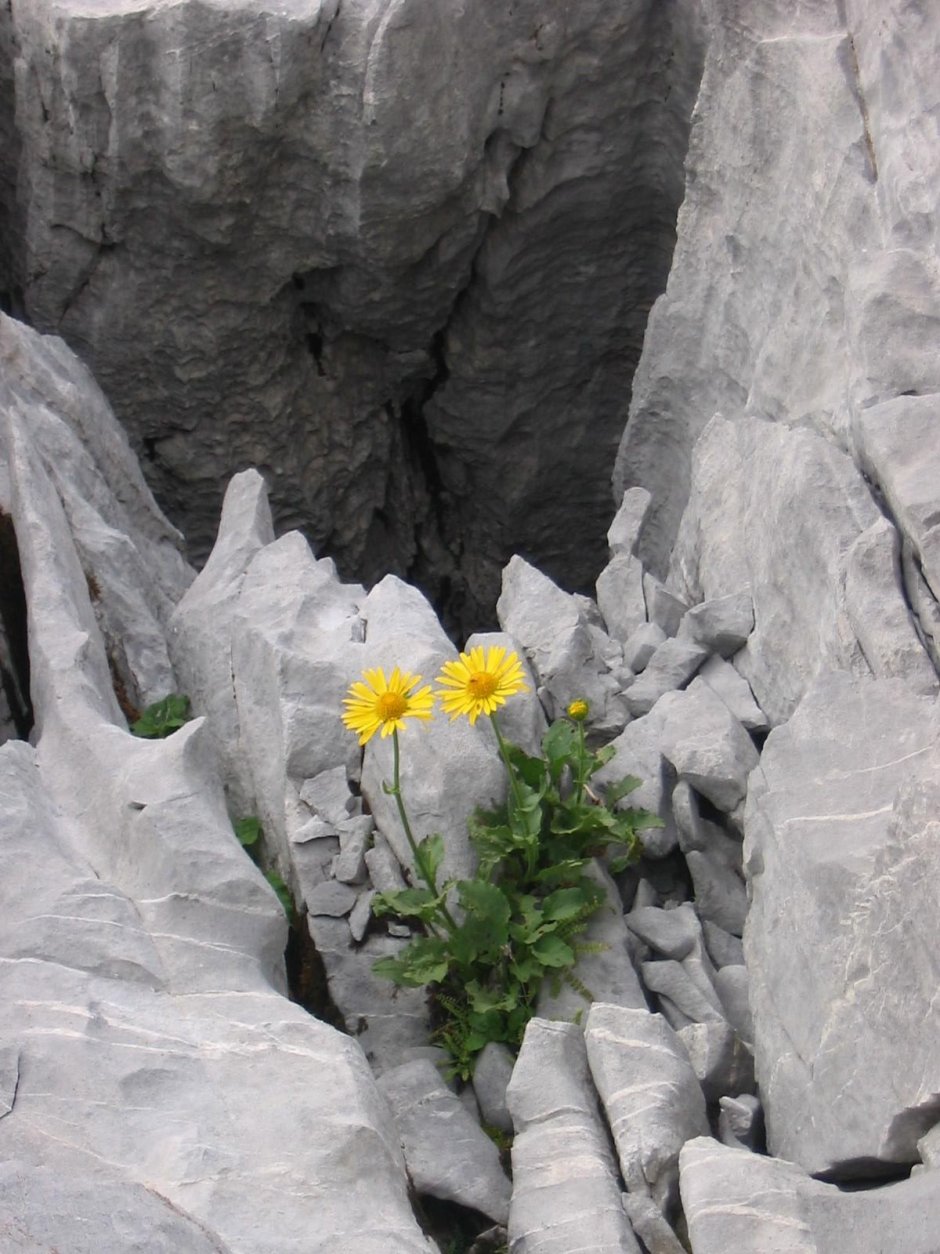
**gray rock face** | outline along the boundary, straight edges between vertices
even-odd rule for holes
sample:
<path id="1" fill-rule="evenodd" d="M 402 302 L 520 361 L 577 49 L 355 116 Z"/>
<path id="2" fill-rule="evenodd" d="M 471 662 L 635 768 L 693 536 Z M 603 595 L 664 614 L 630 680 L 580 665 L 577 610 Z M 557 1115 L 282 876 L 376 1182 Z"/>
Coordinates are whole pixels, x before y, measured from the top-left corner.
<path id="1" fill-rule="evenodd" d="M 0 749 L 0 857 L 6 870 L 0 885 L 0 990 L 4 1166 L 0 1179 L 0 1226 L 33 1246 L 74 1245 L 76 1214 L 88 1219 L 85 1233 L 95 1249 L 119 1249 L 144 1240 L 150 1249 L 234 1250 L 270 1254 L 343 1248 L 363 1254 L 430 1254 L 411 1212 L 398 1140 L 359 1047 L 284 998 L 286 919 L 272 891 L 233 837 L 206 722 L 197 718 L 165 741 L 145 741 L 129 736 L 117 699 L 81 556 L 64 498 L 45 463 L 42 439 L 10 408 L 3 440 L 28 604 L 37 746 L 11 742 Z M 96 434 L 110 443 L 115 471 L 127 449 L 103 410 Z M 160 582 L 155 553 L 136 562 L 139 584 Z M 102 471 L 100 516 L 107 516 L 107 482 Z M 285 1166 L 285 1135 L 294 1141 Z"/>
<path id="2" fill-rule="evenodd" d="M 639 1254 L 639 1248 L 622 1205 L 617 1171 L 590 1077 L 583 1030 L 575 1025 L 534 1019 L 528 1025 L 508 1093 L 508 1100 L 516 1131 L 512 1154 L 514 1184 L 509 1219 L 509 1243 L 512 1254 L 562 1254 L 575 1248 L 589 1254 Z"/>
<path id="3" fill-rule="evenodd" d="M 770 1151 L 814 1172 L 868 1162 L 909 1163 L 917 1160 L 916 1140 L 937 1120 L 937 1094 L 940 1090 L 940 1035 L 935 996 L 938 974 L 933 928 L 937 913 L 938 720 L 935 702 L 915 696 L 898 681 L 859 682 L 842 675 L 819 680 L 786 727 L 771 732 L 748 796 L 745 852 L 752 902 L 745 933 L 758 1076 L 767 1116 Z"/>
<path id="4" fill-rule="evenodd" d="M 881 518 L 867 486 L 848 457 L 815 433 L 748 418 L 730 422 L 716 415 L 697 444 L 691 494 L 673 556 L 673 576 L 694 600 L 716 598 L 750 585 L 754 599 L 756 627 L 735 661 L 773 725 L 787 718 L 814 675 L 830 668 L 861 675 L 903 676 L 916 685 L 935 685 L 935 676 L 916 635 L 891 550 L 881 550 L 881 565 L 854 560 L 853 547 L 859 537 Z M 889 637 L 867 626 L 884 620 L 895 624 Z M 848 566 L 854 566 L 850 596 L 843 590 Z"/>
<path id="5" fill-rule="evenodd" d="M 698 5 L 563 3 L 526 0 L 500 11 L 479 0 L 454 13 L 418 0 L 306 0 L 300 4 L 83 4 L 76 0 L 54 11 L 33 3 L 4 14 L 0 116 L 5 140 L 15 124 L 20 153 L 4 151 L 2 225 L 15 231 L 0 279 L 12 268 L 30 318 L 45 330 L 58 330 L 87 360 L 146 452 L 152 481 L 201 554 L 210 546 L 222 483 L 247 463 L 269 468 L 277 521 L 306 529 L 370 581 L 390 569 L 455 567 L 458 536 L 463 545 L 462 597 L 493 604 L 510 543 L 549 557 L 569 584 L 579 577 L 586 544 L 596 571 L 609 510 L 604 490 L 650 302 L 662 290 L 673 243 L 689 117 L 702 63 Z M 446 514 L 440 533 L 431 495 Z M 525 349 L 514 331 L 528 324 Z"/>
<path id="6" fill-rule="evenodd" d="M 933 265 L 937 229 L 931 211 L 938 175 L 935 143 L 928 138 L 939 91 L 931 69 L 939 18 L 928 6 L 918 5 L 912 21 L 865 0 L 841 6 L 768 4 L 732 10 L 710 4 L 710 41 L 687 157 L 687 194 L 679 217 L 677 248 L 666 294 L 652 311 L 615 478 L 615 496 L 636 482 L 653 492 L 639 556 L 662 575 L 692 481 L 692 445 L 715 411 L 732 418 L 743 412 L 816 429 L 847 448 L 853 416 L 908 391 L 928 396 L 940 386 L 935 352 L 938 289 Z"/>
<path id="7" fill-rule="evenodd" d="M 770 1251 L 791 1254 L 880 1254 L 884 1251 L 903 1251 L 907 1254 L 932 1254 L 936 1247 L 936 1217 L 940 1200 L 940 1173 L 932 1171 L 902 1182 L 865 1192 L 843 1192 L 835 1186 L 812 1180 L 794 1165 L 701 1138 L 688 1143 L 680 1157 L 682 1199 L 694 1254 L 766 1254 Z"/>

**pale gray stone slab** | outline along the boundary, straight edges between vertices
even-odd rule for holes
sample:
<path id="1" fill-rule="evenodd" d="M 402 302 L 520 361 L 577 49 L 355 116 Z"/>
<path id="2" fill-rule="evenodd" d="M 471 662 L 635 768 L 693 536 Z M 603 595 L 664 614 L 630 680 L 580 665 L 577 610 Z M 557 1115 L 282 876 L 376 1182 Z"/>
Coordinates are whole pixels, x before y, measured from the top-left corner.
<path id="1" fill-rule="evenodd" d="M 678 1200 L 678 1153 L 686 1140 L 708 1132 L 704 1095 L 680 1041 L 661 1015 L 594 1002 L 586 1018 L 584 1034 L 591 1075 L 602 1102 L 617 1151 L 622 1176 L 629 1192 L 649 1193 L 664 1213 Z"/>
<path id="2" fill-rule="evenodd" d="M 708 656 L 707 650 L 691 642 L 668 637 L 652 654 L 642 672 L 626 691 L 625 698 L 631 713 L 636 719 L 648 713 L 664 694 L 684 687 L 692 678 Z"/>
<path id="3" fill-rule="evenodd" d="M 734 661 L 773 726 L 788 718 L 817 673 L 840 669 L 860 677 L 904 674 L 920 685 L 924 677 L 923 662 L 891 547 L 869 548 L 863 563 L 854 547 L 860 534 L 877 524 L 881 515 L 862 476 L 849 457 L 815 432 L 748 417 L 731 420 L 716 414 L 697 442 L 690 498 L 672 556 L 675 583 L 708 600 L 750 585 L 754 601 L 756 627 Z M 896 624 L 889 632 L 867 624 Z"/>
<path id="4" fill-rule="evenodd" d="M 659 741 L 661 752 L 674 766 L 679 776 L 725 813 L 732 813 L 746 796 L 748 776 L 758 762 L 758 754 L 750 737 L 722 700 L 702 680 L 695 680 L 684 692 L 665 694 L 657 707 L 664 719 Z"/>
<path id="5" fill-rule="evenodd" d="M 671 798 L 676 773 L 660 752 L 659 740 L 664 720 L 658 711 L 654 711 L 628 724 L 620 735 L 613 740 L 614 756 L 594 777 L 599 784 L 614 782 L 630 774 L 641 781 L 640 786 L 627 796 L 621 804 L 625 806 L 644 809 L 658 816 L 663 822 L 663 827 L 646 829 L 639 833 L 644 851 L 648 856 L 663 858 L 677 847 L 678 837 L 671 806 Z"/>
<path id="6" fill-rule="evenodd" d="M 636 1234 L 642 1241 L 647 1254 L 685 1254 L 684 1248 L 658 1206 L 653 1199 L 641 1193 L 625 1193 L 622 1198 L 624 1207 Z"/>
<path id="7" fill-rule="evenodd" d="M 628 553 L 622 553 L 613 557 L 597 578 L 596 585 L 598 605 L 608 632 L 618 641 L 625 643 L 633 636 L 637 629 L 646 623 L 646 606 L 643 585 L 643 567 L 637 558 Z"/>
<path id="8" fill-rule="evenodd" d="M 675 637 L 682 619 L 688 608 L 687 603 L 670 590 L 650 572 L 646 572 L 643 577 L 643 586 L 648 620 L 661 628 L 667 637 Z"/>
<path id="9" fill-rule="evenodd" d="M 508 1226 L 510 1249 L 528 1254 L 568 1254 L 573 1248 L 588 1254 L 639 1254 L 639 1248 L 622 1205 L 618 1172 L 589 1071 L 583 1030 L 578 1026 L 535 1018 L 529 1022 L 507 1095 L 516 1133 L 512 1149 L 513 1187 Z"/>
<path id="10" fill-rule="evenodd" d="M 636 907 L 625 916 L 627 927 L 664 957 L 680 961 L 692 950 L 701 939 L 701 928 L 691 905 L 685 905 L 669 910 L 654 907 Z"/>
<path id="11" fill-rule="evenodd" d="M 734 936 L 742 936 L 749 909 L 747 888 L 739 874 L 722 858 L 700 850 L 689 850 L 685 856 L 692 879 L 697 912 L 703 921 L 711 921 Z"/>
<path id="12" fill-rule="evenodd" d="M 645 518 L 651 502 L 651 495 L 645 488 L 634 486 L 624 491 L 616 514 L 607 532 L 609 550 L 612 557 L 634 554 L 636 550 Z"/>
<path id="13" fill-rule="evenodd" d="M 638 626 L 624 644 L 624 662 L 636 675 L 642 672 L 660 644 L 666 639 L 665 633 L 657 624 L 648 622 Z"/>
<path id="14" fill-rule="evenodd" d="M 762 1106 L 758 1097 L 752 1094 L 741 1094 L 737 1096 L 722 1096 L 719 1101 L 719 1138 L 723 1144 L 733 1148 L 738 1147 L 753 1150 L 758 1149 L 764 1130 Z"/>
<path id="15" fill-rule="evenodd" d="M 350 791 L 345 767 L 339 764 L 303 782 L 299 791 L 300 800 L 317 816 L 327 823 L 337 827 L 351 816 L 355 808 L 357 800 Z"/>
<path id="16" fill-rule="evenodd" d="M 378 1082 L 379 1089 L 389 1102 L 402 1139 L 404 1157 L 414 1186 L 419 1194 L 425 1194 L 477 1210 L 500 1224 L 508 1219 L 511 1185 L 500 1164 L 497 1147 L 444 1082 L 437 1067 L 428 1058 L 418 1058 L 384 1072 Z"/>
<path id="17" fill-rule="evenodd" d="M 753 732 L 765 732 L 769 726 L 766 716 L 755 701 L 749 684 L 730 663 L 719 657 L 710 657 L 698 671 L 698 677 L 718 695 L 746 730 Z"/>
<path id="18" fill-rule="evenodd" d="M 473 1088 L 483 1121 L 487 1124 L 511 1135 L 513 1131 L 512 1119 L 508 1108 L 506 1094 L 512 1075 L 515 1060 L 508 1047 L 498 1042 L 490 1041 L 478 1055 L 473 1072 Z"/>
<path id="19" fill-rule="evenodd" d="M 847 1254 L 882 1254 L 886 1251 L 902 1251 L 906 1254 L 934 1254 L 940 1207 L 940 1173 L 930 1170 L 909 1179 L 870 1190 L 848 1191 L 812 1179 L 791 1163 L 701 1138 L 687 1143 L 680 1157 L 682 1198 L 693 1254 L 769 1254 Z"/>
<path id="20" fill-rule="evenodd" d="M 701 988 L 680 963 L 669 959 L 642 963 L 641 969 L 643 982 L 652 992 L 664 996 L 693 1023 L 723 1022 L 725 1018 L 721 1004 L 713 989 L 710 994 Z"/>
<path id="21" fill-rule="evenodd" d="M 900 681 L 858 681 L 837 674 L 819 680 L 786 726 L 771 732 L 749 794 L 745 852 L 752 900 L 745 936 L 758 1075 L 766 1112 L 770 1150 L 815 1172 L 862 1160 L 901 1164 L 917 1161 L 916 1141 L 935 1120 L 936 1093 L 940 1090 L 940 1041 L 936 989 L 940 977 L 932 922 L 938 914 L 937 815 L 940 804 L 940 725 L 935 701 L 915 695 Z"/>

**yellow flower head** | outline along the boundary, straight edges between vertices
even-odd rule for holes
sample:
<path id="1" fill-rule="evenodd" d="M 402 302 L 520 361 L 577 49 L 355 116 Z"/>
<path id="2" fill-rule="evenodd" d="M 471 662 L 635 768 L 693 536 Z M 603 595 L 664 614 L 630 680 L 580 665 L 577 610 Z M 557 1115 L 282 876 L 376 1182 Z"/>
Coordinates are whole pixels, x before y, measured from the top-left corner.
<path id="1" fill-rule="evenodd" d="M 468 653 L 461 653 L 458 660 L 445 662 L 436 681 L 446 687 L 437 691 L 444 710 L 453 719 L 464 713 L 472 726 L 481 714 L 492 714 L 510 697 L 522 691 L 528 691 L 521 663 L 514 651 L 507 656 L 505 647 L 490 647 L 484 652 L 483 646 L 477 646 Z"/>
<path id="2" fill-rule="evenodd" d="M 589 706 L 587 701 L 579 698 L 572 701 L 568 706 L 566 712 L 569 718 L 576 722 L 582 722 L 587 718 L 589 711 Z"/>
<path id="3" fill-rule="evenodd" d="M 411 717 L 428 720 L 432 717 L 433 697 L 430 685 L 416 691 L 421 675 L 412 675 L 396 667 L 387 682 L 382 668 L 367 669 L 363 673 L 363 680 L 352 683 L 344 703 L 346 707 L 342 715 L 342 721 L 348 729 L 358 734 L 360 745 L 365 745 L 378 730 L 384 738 L 405 727 L 404 720 Z"/>

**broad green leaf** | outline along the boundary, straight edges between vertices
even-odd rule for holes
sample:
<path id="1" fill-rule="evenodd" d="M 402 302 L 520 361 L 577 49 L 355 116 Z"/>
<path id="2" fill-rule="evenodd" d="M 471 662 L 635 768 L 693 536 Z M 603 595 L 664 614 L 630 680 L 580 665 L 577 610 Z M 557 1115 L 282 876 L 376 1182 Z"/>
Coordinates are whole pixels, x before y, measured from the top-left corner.
<path id="1" fill-rule="evenodd" d="M 574 952 L 570 946 L 556 934 L 549 934 L 542 937 L 532 946 L 532 954 L 539 959 L 543 966 L 551 968 L 561 968 L 573 965 L 575 958 Z"/>
<path id="2" fill-rule="evenodd" d="M 130 725 L 131 732 L 139 737 L 148 738 L 165 738 L 189 721 L 192 717 L 189 697 L 182 694 L 170 694 L 164 698 L 148 706 L 137 720 Z"/>
<path id="3" fill-rule="evenodd" d="M 577 729 L 567 720 L 559 720 L 550 727 L 542 738 L 542 748 L 548 763 L 552 779 L 557 782 L 564 767 L 572 764 L 578 755 L 579 745 L 579 737 Z"/>
<path id="4" fill-rule="evenodd" d="M 372 910 L 375 917 L 381 917 L 387 914 L 394 914 L 404 918 L 417 918 L 423 921 L 433 920 L 444 897 L 445 893 L 433 894 L 427 888 L 408 888 L 403 890 L 398 890 L 377 894 L 372 903 Z"/>
<path id="5" fill-rule="evenodd" d="M 594 896 L 581 887 L 562 888 L 548 896 L 543 903 L 543 914 L 546 919 L 557 922 L 561 922 L 575 917 L 591 909 L 594 903 Z"/>
<path id="6" fill-rule="evenodd" d="M 594 756 L 597 766 L 593 769 L 597 769 L 611 761 L 616 754 L 616 749 L 614 745 L 609 744 L 600 748 L 594 752 Z"/>
<path id="7" fill-rule="evenodd" d="M 261 822 L 256 816 L 248 816 L 233 823 L 234 833 L 243 847 L 250 848 L 258 842 L 263 833 Z"/>
<path id="8" fill-rule="evenodd" d="M 415 987 L 439 982 L 445 978 L 448 970 L 448 963 L 443 942 L 435 938 L 418 938 L 408 944 L 398 956 L 379 959 L 371 968 L 375 973 L 400 985 Z"/>

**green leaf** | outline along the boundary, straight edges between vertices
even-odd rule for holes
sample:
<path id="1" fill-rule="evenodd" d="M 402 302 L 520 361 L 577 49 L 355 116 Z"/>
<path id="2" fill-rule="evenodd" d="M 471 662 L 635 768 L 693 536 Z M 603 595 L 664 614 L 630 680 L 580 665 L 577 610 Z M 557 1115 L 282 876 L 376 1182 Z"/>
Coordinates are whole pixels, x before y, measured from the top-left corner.
<path id="1" fill-rule="evenodd" d="M 260 820 L 255 816 L 247 816 L 233 823 L 233 828 L 237 838 L 243 847 L 250 848 L 258 842 L 264 833 Z"/>
<path id="2" fill-rule="evenodd" d="M 133 734 L 145 738 L 166 738 L 192 718 L 189 697 L 182 694 L 170 694 L 163 699 L 148 706 L 137 720 L 131 724 L 130 729 Z"/>
<path id="3" fill-rule="evenodd" d="M 575 960 L 575 954 L 571 947 L 556 934 L 549 934 L 540 938 L 532 947 L 532 953 L 540 961 L 543 966 L 551 968 L 561 968 L 573 965 Z"/>
<path id="4" fill-rule="evenodd" d="M 375 917 L 381 917 L 387 914 L 394 914 L 404 918 L 416 918 L 424 922 L 433 921 L 446 893 L 432 894 L 429 889 L 417 887 L 377 894 L 372 903 L 372 910 Z"/>
<path id="5" fill-rule="evenodd" d="M 614 745 L 608 744 L 595 751 L 593 756 L 598 766 L 593 769 L 598 769 L 612 760 L 616 754 L 616 749 Z"/>
<path id="6" fill-rule="evenodd" d="M 561 922 L 577 917 L 593 907 L 595 899 L 594 894 L 581 887 L 574 887 L 560 889 L 548 896 L 543 903 L 543 914 L 546 919 L 557 922 Z"/>
<path id="7" fill-rule="evenodd" d="M 449 936 L 450 951 L 459 965 L 466 967 L 482 958 L 494 958 L 508 941 L 508 927 L 511 911 L 509 902 L 503 892 L 497 885 L 477 880 L 460 881 L 458 886 L 459 900 L 465 912 L 464 922 Z"/>
<path id="8" fill-rule="evenodd" d="M 436 833 L 427 836 L 417 844 L 425 866 L 432 879 L 436 882 L 437 873 L 444 860 L 445 849 L 443 835 Z"/>
<path id="9" fill-rule="evenodd" d="M 375 974 L 406 987 L 420 987 L 426 984 L 440 982 L 446 977 L 449 965 L 445 950 L 444 942 L 436 938 L 421 937 L 410 942 L 398 956 L 381 958 L 373 964 L 372 969 Z"/>
<path id="10" fill-rule="evenodd" d="M 556 783 L 566 765 L 572 765 L 579 753 L 579 736 L 576 727 L 566 720 L 559 720 L 550 727 L 542 738 L 542 747 L 547 760 L 551 777 Z"/>
<path id="11" fill-rule="evenodd" d="M 511 743 L 507 746 L 507 755 L 518 780 L 535 790 L 539 790 L 543 786 L 546 770 L 545 762 L 540 758 L 530 756 L 519 747 Z"/>
<path id="12" fill-rule="evenodd" d="M 604 791 L 604 802 L 609 808 L 613 808 L 617 802 L 640 786 L 642 782 L 639 778 L 628 774 L 618 781 L 611 783 Z"/>

